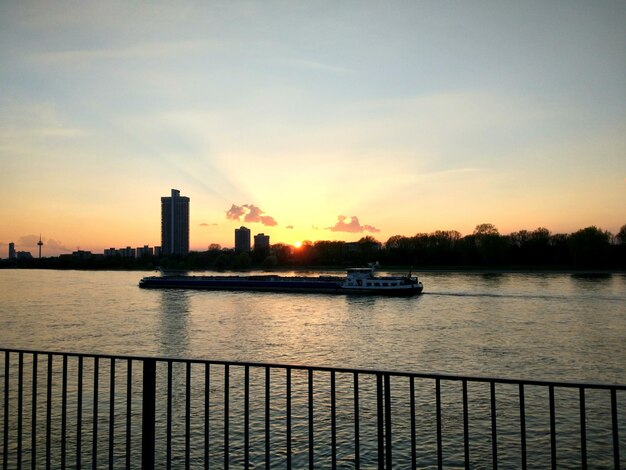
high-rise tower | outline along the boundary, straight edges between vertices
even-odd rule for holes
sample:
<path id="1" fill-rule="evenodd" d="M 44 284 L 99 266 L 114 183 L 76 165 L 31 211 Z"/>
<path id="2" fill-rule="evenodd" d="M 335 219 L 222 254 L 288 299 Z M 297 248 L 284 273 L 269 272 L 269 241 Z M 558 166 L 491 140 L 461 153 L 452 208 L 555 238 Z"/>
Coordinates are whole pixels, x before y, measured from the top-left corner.
<path id="1" fill-rule="evenodd" d="M 171 254 L 188 254 L 189 250 L 189 198 L 180 196 L 180 191 L 172 188 L 170 197 L 161 197 L 161 238 L 162 254 L 166 255 Z"/>
<path id="2" fill-rule="evenodd" d="M 41 252 L 43 244 L 41 237 L 41 235 L 40 234 L 40 238 L 37 244 L 38 246 L 39 251 L 39 255 L 38 258 L 41 259 Z"/>
<path id="3" fill-rule="evenodd" d="M 237 253 L 244 252 L 250 252 L 250 235 L 251 233 L 249 229 L 243 226 L 238 229 L 235 229 L 235 250 Z"/>
<path id="4" fill-rule="evenodd" d="M 270 236 L 263 233 L 260 233 L 254 236 L 254 250 L 258 252 L 259 251 L 264 251 L 269 253 L 270 247 Z"/>

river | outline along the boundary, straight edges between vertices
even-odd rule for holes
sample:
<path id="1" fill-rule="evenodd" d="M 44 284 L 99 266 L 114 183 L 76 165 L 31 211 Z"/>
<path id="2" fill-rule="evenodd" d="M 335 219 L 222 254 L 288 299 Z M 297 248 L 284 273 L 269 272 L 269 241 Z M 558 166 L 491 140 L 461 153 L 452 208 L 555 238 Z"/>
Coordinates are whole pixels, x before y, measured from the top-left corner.
<path id="1" fill-rule="evenodd" d="M 515 378 L 626 383 L 626 274 L 589 275 L 556 273 L 418 273 L 425 286 L 424 295 L 411 298 L 393 298 L 267 293 L 145 290 L 137 287 L 142 272 L 107 271 L 0 270 L 0 345 L 41 350 L 198 358 L 445 373 Z"/>

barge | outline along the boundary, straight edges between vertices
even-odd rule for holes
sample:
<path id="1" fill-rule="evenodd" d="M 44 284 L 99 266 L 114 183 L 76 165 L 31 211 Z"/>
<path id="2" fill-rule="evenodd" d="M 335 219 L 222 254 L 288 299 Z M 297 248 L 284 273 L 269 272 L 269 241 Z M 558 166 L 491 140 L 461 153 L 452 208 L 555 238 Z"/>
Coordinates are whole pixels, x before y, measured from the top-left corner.
<path id="1" fill-rule="evenodd" d="M 377 276 L 375 272 L 376 266 L 372 265 L 367 268 L 348 268 L 345 277 L 335 276 L 302 277 L 294 276 L 286 277 L 275 275 L 225 276 L 198 276 L 176 275 L 152 276 L 142 278 L 139 283 L 139 288 L 184 289 L 271 292 L 376 295 L 397 296 L 414 296 L 422 293 L 423 285 L 416 276 L 409 274 L 405 276 Z"/>

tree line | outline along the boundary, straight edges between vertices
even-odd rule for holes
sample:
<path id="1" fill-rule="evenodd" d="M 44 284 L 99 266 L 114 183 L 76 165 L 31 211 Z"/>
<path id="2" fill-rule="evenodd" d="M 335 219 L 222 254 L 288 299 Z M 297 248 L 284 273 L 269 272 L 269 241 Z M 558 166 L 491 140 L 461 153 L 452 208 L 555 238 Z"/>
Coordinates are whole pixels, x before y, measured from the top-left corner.
<path id="1" fill-rule="evenodd" d="M 239 253 L 212 244 L 205 252 L 192 252 L 184 256 L 148 257 L 134 259 L 96 256 L 86 259 L 74 259 L 70 256 L 20 261 L 0 259 L 0 267 L 22 267 L 64 269 L 155 269 L 159 267 L 167 269 L 195 269 L 244 270 L 252 268 L 272 269 L 278 267 L 340 266 L 361 265 L 376 261 L 386 266 L 409 266 L 415 268 L 477 268 L 570 269 L 626 269 L 626 224 L 614 235 L 593 225 L 569 234 L 554 234 L 542 227 L 531 231 L 522 230 L 503 236 L 493 224 L 485 223 L 477 226 L 472 234 L 464 236 L 455 230 L 420 233 L 413 236 L 394 235 L 383 243 L 369 235 L 355 242 L 321 240 L 315 242 L 305 241 L 300 248 L 280 243 L 272 245 L 270 249 Z"/>
<path id="2" fill-rule="evenodd" d="M 532 231 L 522 230 L 503 236 L 493 224 L 484 223 L 477 226 L 472 234 L 464 236 L 456 230 L 419 233 L 413 236 L 394 235 L 383 243 L 368 235 L 355 243 L 332 241 L 321 241 L 305 244 L 290 256 L 283 256 L 278 262 L 291 262 L 297 265 L 341 265 L 378 261 L 382 264 L 421 267 L 486 267 L 557 268 L 613 268 L 626 269 L 626 224 L 614 235 L 593 225 L 570 234 L 553 234 L 543 227 Z"/>

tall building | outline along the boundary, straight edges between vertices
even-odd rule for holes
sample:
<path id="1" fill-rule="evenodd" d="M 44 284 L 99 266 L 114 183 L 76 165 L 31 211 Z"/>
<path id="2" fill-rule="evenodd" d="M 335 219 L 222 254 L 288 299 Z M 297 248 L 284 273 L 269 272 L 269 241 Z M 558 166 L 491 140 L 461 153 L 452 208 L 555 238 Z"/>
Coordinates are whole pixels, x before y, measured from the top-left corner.
<path id="1" fill-rule="evenodd" d="M 235 252 L 239 253 L 240 252 L 250 252 L 251 242 L 250 237 L 251 233 L 249 229 L 243 226 L 238 229 L 235 229 Z"/>
<path id="2" fill-rule="evenodd" d="M 254 236 L 254 250 L 257 251 L 264 251 L 269 252 L 270 248 L 270 239 L 269 235 L 265 235 L 264 233 L 260 233 Z"/>
<path id="3" fill-rule="evenodd" d="M 180 191 L 172 188 L 170 197 L 161 197 L 161 240 L 162 252 L 164 255 L 173 254 L 188 254 L 189 250 L 189 198 L 180 196 Z"/>
<path id="4" fill-rule="evenodd" d="M 9 245 L 9 259 L 16 259 L 16 255 L 15 244 L 12 242 L 10 242 Z"/>

